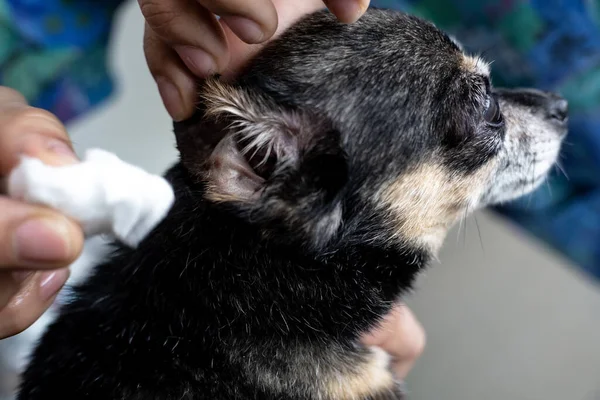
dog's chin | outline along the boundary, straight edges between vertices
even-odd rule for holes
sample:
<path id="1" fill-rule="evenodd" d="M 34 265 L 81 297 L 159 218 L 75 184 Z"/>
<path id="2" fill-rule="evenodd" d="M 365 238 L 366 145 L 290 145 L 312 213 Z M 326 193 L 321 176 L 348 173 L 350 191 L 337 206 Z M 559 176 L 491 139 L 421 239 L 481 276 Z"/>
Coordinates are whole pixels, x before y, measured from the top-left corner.
<path id="1" fill-rule="evenodd" d="M 518 188 L 511 192 L 503 194 L 491 199 L 489 203 L 485 206 L 499 206 L 526 196 L 534 192 L 543 185 L 547 178 L 549 174 L 545 174 L 524 183 L 522 187 Z"/>
<path id="2" fill-rule="evenodd" d="M 540 141 L 531 146 L 524 151 L 514 151 L 514 148 L 507 148 L 502 157 L 499 168 L 493 176 L 488 189 L 482 197 L 479 204 L 481 208 L 485 207 L 502 205 L 528 195 L 540 188 L 547 180 L 552 169 L 556 167 L 559 156 L 563 135 L 556 134 L 557 140 Z"/>
<path id="3" fill-rule="evenodd" d="M 502 180 L 498 184 L 493 186 L 483 197 L 479 205 L 481 208 L 499 206 L 526 196 L 538 190 L 546 181 L 552 168 L 556 166 L 556 157 L 551 160 L 542 160 L 535 165 L 534 169 L 534 173 L 528 176 L 526 175 L 512 177 L 510 180 Z M 506 189 L 508 186 L 510 189 Z"/>

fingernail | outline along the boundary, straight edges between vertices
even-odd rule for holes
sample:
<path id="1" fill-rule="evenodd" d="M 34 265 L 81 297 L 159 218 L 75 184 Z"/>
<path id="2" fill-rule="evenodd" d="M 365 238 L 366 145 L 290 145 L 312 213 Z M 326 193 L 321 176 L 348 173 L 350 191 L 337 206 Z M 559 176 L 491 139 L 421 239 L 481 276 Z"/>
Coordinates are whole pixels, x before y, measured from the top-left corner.
<path id="1" fill-rule="evenodd" d="M 184 46 L 176 49 L 177 52 L 189 69 L 196 75 L 200 77 L 205 78 L 217 72 L 217 67 L 213 57 L 201 49 L 188 46 Z"/>
<path id="2" fill-rule="evenodd" d="M 251 20 L 243 17 L 237 16 L 222 16 L 221 18 L 237 36 L 245 42 L 250 44 L 255 43 L 261 43 L 265 39 L 265 35 L 263 31 L 258 24 Z"/>
<path id="3" fill-rule="evenodd" d="M 341 22 L 346 23 L 353 23 L 357 21 L 365 12 L 369 5 L 369 0 L 357 0 L 353 1 L 343 0 L 330 0 L 326 2 L 329 9 L 336 14 L 336 16 Z"/>
<path id="4" fill-rule="evenodd" d="M 17 256 L 20 260 L 35 262 L 53 262 L 62 261 L 68 259 L 71 254 L 71 250 L 67 239 L 69 234 L 69 229 L 66 220 L 49 219 L 39 219 L 26 221 L 17 228 L 14 234 L 14 243 Z"/>
<path id="5" fill-rule="evenodd" d="M 359 14 L 362 16 L 367 10 L 369 6 L 370 0 L 358 0 Z"/>
<path id="6" fill-rule="evenodd" d="M 183 102 L 177 87 L 173 84 L 167 79 L 162 77 L 157 77 L 156 80 L 158 87 L 159 93 L 168 112 L 175 121 L 179 121 L 184 119 L 184 115 Z"/>
<path id="7" fill-rule="evenodd" d="M 33 273 L 34 272 L 28 271 L 18 271 L 12 273 L 13 278 L 16 283 L 21 283 L 28 279 Z"/>
<path id="8" fill-rule="evenodd" d="M 67 281 L 70 274 L 69 269 L 65 268 L 59 270 L 46 272 L 40 275 L 40 296 L 43 301 L 46 301 L 53 297 L 64 285 Z"/>
<path id="9" fill-rule="evenodd" d="M 346 22 L 349 23 L 353 23 L 357 21 L 364 14 L 365 10 L 362 5 L 363 4 L 354 4 L 353 6 L 349 6 L 348 10 L 347 11 Z"/>
<path id="10" fill-rule="evenodd" d="M 78 158 L 73 151 L 65 142 L 55 139 L 50 139 L 52 140 L 48 141 L 46 146 L 48 150 L 62 157 L 67 161 L 72 162 L 78 162 Z"/>

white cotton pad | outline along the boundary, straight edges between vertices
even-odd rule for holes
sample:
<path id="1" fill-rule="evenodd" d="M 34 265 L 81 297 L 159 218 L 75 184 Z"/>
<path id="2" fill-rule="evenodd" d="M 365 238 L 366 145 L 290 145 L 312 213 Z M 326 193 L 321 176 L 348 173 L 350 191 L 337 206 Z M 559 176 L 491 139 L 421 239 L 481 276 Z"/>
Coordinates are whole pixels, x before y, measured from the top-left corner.
<path id="1" fill-rule="evenodd" d="M 131 247 L 136 247 L 167 214 L 174 201 L 174 193 L 172 187 L 163 177 L 151 174 L 138 167 L 126 163 L 113 154 L 99 149 L 89 149 L 81 162 L 64 166 L 48 166 L 36 158 L 23 157 L 20 164 L 12 171 L 8 181 L 8 193 L 10 197 L 30 203 L 39 204 L 51 207 L 78 221 L 81 225 L 87 237 L 103 234 L 111 235 Z"/>

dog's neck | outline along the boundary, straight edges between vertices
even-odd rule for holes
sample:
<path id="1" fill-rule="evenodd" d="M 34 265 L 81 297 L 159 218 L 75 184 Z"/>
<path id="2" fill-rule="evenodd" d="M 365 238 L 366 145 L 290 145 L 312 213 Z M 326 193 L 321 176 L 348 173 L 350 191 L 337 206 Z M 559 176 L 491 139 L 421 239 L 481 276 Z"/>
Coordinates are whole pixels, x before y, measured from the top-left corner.
<path id="1" fill-rule="evenodd" d="M 206 316 L 200 329 L 208 329 L 212 326 L 226 323 L 234 336 L 236 323 L 239 331 L 249 330 L 254 334 L 273 335 L 273 331 L 288 334 L 306 335 L 307 331 L 322 332 L 337 337 L 345 333 L 354 338 L 370 327 L 389 310 L 403 290 L 409 289 L 417 274 L 427 261 L 425 254 L 414 251 L 400 252 L 359 243 L 339 248 L 327 254 L 311 255 L 293 246 L 281 246 L 262 238 L 257 228 L 243 221 L 232 213 L 203 199 L 201 186 L 193 183 L 193 178 L 179 163 L 168 172 L 167 177 L 174 186 L 177 200 L 169 215 L 136 251 L 129 251 L 112 261 L 112 273 L 121 274 L 123 283 L 135 278 L 144 282 L 140 285 L 173 298 L 168 301 L 175 302 L 167 311 L 177 308 L 184 309 L 191 314 L 201 313 Z M 212 321 L 223 307 L 232 309 L 221 315 L 252 315 L 254 308 L 274 307 L 279 310 L 278 316 L 269 312 L 259 313 L 264 320 L 240 317 L 235 321 Z M 154 312 L 165 302 L 163 297 L 154 299 L 159 303 Z"/>
<path id="2" fill-rule="evenodd" d="M 176 190 L 177 202 L 171 214 L 184 216 L 184 209 L 194 213 L 184 220 L 197 234 L 189 236 L 198 244 L 217 249 L 221 248 L 220 244 L 224 244 L 228 254 L 234 249 L 255 254 L 258 258 L 264 255 L 275 255 L 280 262 L 287 264 L 308 262 L 320 264 L 324 266 L 345 266 L 362 265 L 366 269 L 409 269 L 415 271 L 421 269 L 430 259 L 428 252 L 414 248 L 395 249 L 391 246 L 382 246 L 351 239 L 347 245 L 335 240 L 336 245 L 319 251 L 305 249 L 301 244 L 289 243 L 285 244 L 260 233 L 260 227 L 248 222 L 225 205 L 212 203 L 204 198 L 205 187 L 196 182 L 196 177 L 190 175 L 182 164 L 178 164 L 170 170 L 167 176 Z"/>

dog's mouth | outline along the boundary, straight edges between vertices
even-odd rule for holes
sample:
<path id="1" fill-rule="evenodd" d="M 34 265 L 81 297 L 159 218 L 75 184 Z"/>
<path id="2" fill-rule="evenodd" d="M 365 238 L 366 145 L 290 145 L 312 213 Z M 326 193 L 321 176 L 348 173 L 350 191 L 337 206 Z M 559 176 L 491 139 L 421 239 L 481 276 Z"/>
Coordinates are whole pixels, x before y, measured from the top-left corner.
<path id="1" fill-rule="evenodd" d="M 562 138 L 542 144 L 538 144 L 539 148 L 527 149 L 509 153 L 508 150 L 501 156 L 499 166 L 492 178 L 492 183 L 489 189 L 483 197 L 481 206 L 490 206 L 497 205 L 514 200 L 518 198 L 529 194 L 537 190 L 548 178 L 552 170 L 557 164 L 559 157 L 560 149 Z"/>

